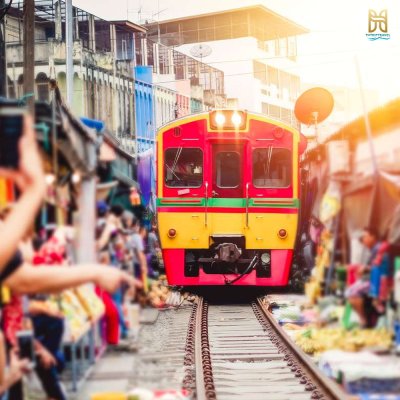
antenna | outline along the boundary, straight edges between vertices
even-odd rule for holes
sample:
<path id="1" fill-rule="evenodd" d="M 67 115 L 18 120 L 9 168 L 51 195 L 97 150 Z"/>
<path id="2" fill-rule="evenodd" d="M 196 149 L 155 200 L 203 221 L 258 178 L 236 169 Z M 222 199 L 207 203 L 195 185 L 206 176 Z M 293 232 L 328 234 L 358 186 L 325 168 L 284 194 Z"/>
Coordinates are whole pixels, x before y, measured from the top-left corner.
<path id="1" fill-rule="evenodd" d="M 296 102 L 294 111 L 296 118 L 299 122 L 309 126 L 314 125 L 316 138 L 318 141 L 318 124 L 327 119 L 333 110 L 334 102 L 332 94 L 326 89 L 319 87 L 315 87 L 306 91 L 300 95 Z"/>
<path id="2" fill-rule="evenodd" d="M 212 53 L 212 49 L 209 45 L 205 44 L 200 44 L 193 46 L 190 50 L 190 52 L 193 57 L 200 58 L 201 63 L 203 58 L 208 56 Z"/>

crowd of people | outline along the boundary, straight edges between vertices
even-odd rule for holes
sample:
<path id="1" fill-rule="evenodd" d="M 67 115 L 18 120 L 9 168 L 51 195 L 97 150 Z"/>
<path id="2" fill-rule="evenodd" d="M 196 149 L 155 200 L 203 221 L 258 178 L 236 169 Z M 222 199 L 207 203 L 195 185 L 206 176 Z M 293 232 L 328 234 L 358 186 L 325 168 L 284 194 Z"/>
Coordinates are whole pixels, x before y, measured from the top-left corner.
<path id="1" fill-rule="evenodd" d="M 155 226 L 148 230 L 131 211 L 125 210 L 121 205 L 108 206 L 103 200 L 97 203 L 98 220 L 97 224 L 96 241 L 99 259 L 102 264 L 111 265 L 135 278 L 137 283 L 146 294 L 149 287 L 148 278 L 156 278 L 159 272 L 159 253 L 160 249 Z M 122 286 L 111 296 L 106 292 L 100 290 L 96 291 L 105 304 L 106 338 L 109 345 L 118 345 L 120 339 L 127 338 L 129 329 L 125 316 L 124 304 L 133 297 L 127 287 Z"/>
<path id="2" fill-rule="evenodd" d="M 22 379 L 25 374 L 36 373 L 49 400 L 64 400 L 66 396 L 58 376 L 64 363 L 61 345 L 64 329 L 63 315 L 44 306 L 48 295 L 89 283 L 94 284 L 96 292 L 105 305 L 104 323 L 107 343 L 117 345 L 120 339 L 128 335 L 128 327 L 124 317 L 123 306 L 125 299 L 134 300 L 137 289 L 147 290 L 147 276 L 156 273 L 152 269 L 158 245 L 154 229 L 148 234 L 132 213 L 118 206 L 110 207 L 104 202 L 97 203 L 98 220 L 96 232 L 98 263 L 87 265 L 73 265 L 67 250 L 73 234 L 72 229 L 59 227 L 46 234 L 36 233 L 34 227 L 38 212 L 43 204 L 46 190 L 45 178 L 32 121 L 26 116 L 22 138 L 19 144 L 19 165 L 18 169 L 0 168 L 0 178 L 10 180 L 18 190 L 19 197 L 12 205 L 2 209 L 0 215 L 0 271 L 1 301 L 0 362 L 0 400 L 24 400 Z M 32 359 L 22 356 L 20 337 L 31 331 L 33 355 Z M 144 246 L 148 244 L 149 252 Z"/>

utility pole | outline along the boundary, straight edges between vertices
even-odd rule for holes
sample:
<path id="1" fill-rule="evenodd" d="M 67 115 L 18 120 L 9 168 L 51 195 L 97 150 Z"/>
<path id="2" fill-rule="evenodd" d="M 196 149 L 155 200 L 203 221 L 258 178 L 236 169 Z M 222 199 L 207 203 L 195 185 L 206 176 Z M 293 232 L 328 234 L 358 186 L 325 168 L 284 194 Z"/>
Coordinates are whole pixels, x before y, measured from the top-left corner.
<path id="1" fill-rule="evenodd" d="M 67 100 L 68 105 L 71 109 L 73 102 L 73 82 L 74 78 L 73 55 L 73 13 L 72 0 L 66 0 L 66 62 L 66 78 Z"/>
<path id="2" fill-rule="evenodd" d="M 24 4 L 23 39 L 24 71 L 23 78 L 24 86 L 24 95 L 28 95 L 27 102 L 29 112 L 33 115 L 35 110 L 34 109 L 35 101 L 34 90 L 35 68 L 35 4 L 34 0 L 24 0 Z"/>
<path id="3" fill-rule="evenodd" d="M 363 111 L 365 125 L 367 136 L 370 152 L 373 168 L 374 175 L 378 174 L 378 166 L 373 138 L 370 123 L 366 102 L 364 89 L 361 72 L 358 58 L 356 55 L 355 59 L 355 63 L 357 76 L 359 85 L 360 95 Z"/>
<path id="4" fill-rule="evenodd" d="M 0 22 L 0 96 L 6 97 L 7 93 L 7 80 L 6 51 L 6 44 L 5 25 L 4 20 L 5 22 L 5 15 Z M 0 0 L 0 9 L 4 11 L 5 5 L 5 0 Z"/>

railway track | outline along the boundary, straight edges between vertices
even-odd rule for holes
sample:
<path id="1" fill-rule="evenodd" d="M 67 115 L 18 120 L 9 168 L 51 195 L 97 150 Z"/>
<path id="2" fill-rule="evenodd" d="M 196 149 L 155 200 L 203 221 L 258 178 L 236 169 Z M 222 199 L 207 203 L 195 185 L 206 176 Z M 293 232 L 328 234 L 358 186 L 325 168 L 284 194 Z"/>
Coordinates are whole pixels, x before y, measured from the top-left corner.
<path id="1" fill-rule="evenodd" d="M 247 305 L 210 305 L 200 297 L 192 311 L 186 343 L 185 372 L 184 387 L 192 391 L 196 400 L 244 400 L 272 400 L 345 399 L 346 395 L 336 384 L 324 376 L 311 361 L 286 335 L 260 300 Z"/>

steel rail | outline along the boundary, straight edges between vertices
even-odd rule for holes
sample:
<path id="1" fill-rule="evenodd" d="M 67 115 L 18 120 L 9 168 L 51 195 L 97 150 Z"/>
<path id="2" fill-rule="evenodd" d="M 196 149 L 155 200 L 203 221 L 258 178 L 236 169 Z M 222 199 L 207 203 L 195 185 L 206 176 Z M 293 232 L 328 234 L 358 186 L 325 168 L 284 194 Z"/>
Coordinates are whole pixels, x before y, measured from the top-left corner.
<path id="1" fill-rule="evenodd" d="M 203 358 L 202 353 L 202 335 L 203 303 L 203 298 L 198 297 L 197 303 L 196 318 L 195 343 L 195 363 L 196 377 L 195 375 L 196 383 L 196 400 L 207 400 L 206 393 L 204 378 Z"/>
<path id="2" fill-rule="evenodd" d="M 273 329 L 277 337 L 275 341 L 277 345 L 285 355 L 285 360 L 293 372 L 301 379 L 302 383 L 306 384 L 306 389 L 313 392 L 312 398 L 318 399 L 327 397 L 336 400 L 349 400 L 351 397 L 346 393 L 332 380 L 324 375 L 310 359 L 293 341 L 282 328 L 272 315 L 265 304 L 263 304 L 262 299 L 259 297 L 254 305 L 261 310 L 266 323 Z M 321 394 L 320 390 L 324 391 Z"/>
<path id="3" fill-rule="evenodd" d="M 214 384 L 211 359 L 208 332 L 208 303 L 204 301 L 202 297 L 198 297 L 196 314 L 195 345 L 195 378 L 196 382 L 195 386 L 196 390 L 196 400 L 212 400 L 216 399 L 216 393 Z"/>

